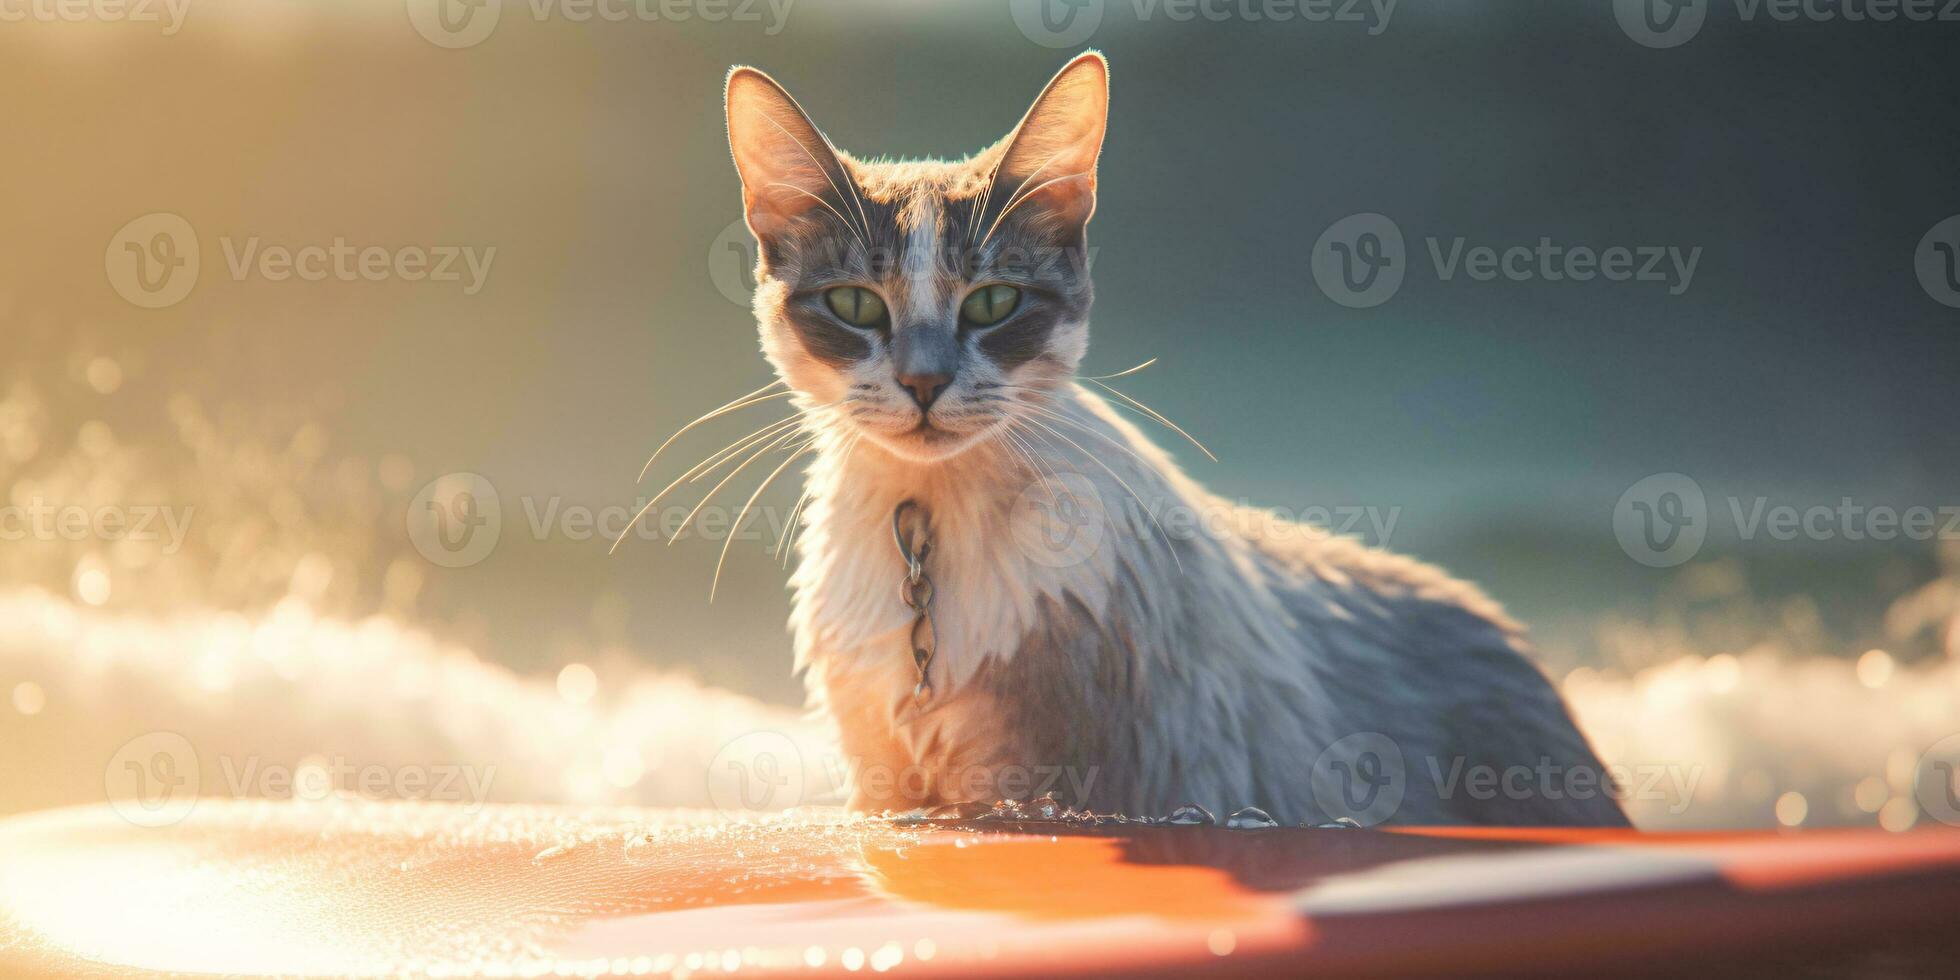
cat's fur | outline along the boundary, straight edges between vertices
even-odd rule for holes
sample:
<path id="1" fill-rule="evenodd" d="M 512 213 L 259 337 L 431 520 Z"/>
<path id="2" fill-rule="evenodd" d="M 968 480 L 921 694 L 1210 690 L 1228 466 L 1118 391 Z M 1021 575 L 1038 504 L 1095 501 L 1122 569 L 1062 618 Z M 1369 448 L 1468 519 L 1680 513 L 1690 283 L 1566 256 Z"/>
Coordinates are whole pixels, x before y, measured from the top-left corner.
<path id="1" fill-rule="evenodd" d="M 1092 52 L 1064 67 L 1007 139 L 960 162 L 866 162 L 835 149 L 780 86 L 753 68 L 730 72 L 727 95 L 731 142 L 760 256 L 755 308 L 766 356 L 796 395 L 814 438 L 792 626 L 813 699 L 832 715 L 854 775 L 853 807 L 878 810 L 1051 791 L 1069 805 L 1148 815 L 1190 802 L 1223 812 L 1256 805 L 1284 822 L 1318 822 L 1354 809 L 1329 804 L 1329 746 L 1394 747 L 1404 800 L 1388 816 L 1401 823 L 1624 824 L 1621 809 L 1603 793 L 1472 794 L 1459 777 L 1479 766 L 1603 774 L 1554 689 L 1525 657 L 1521 629 L 1479 591 L 1429 566 L 1217 500 L 1074 375 L 1086 346 L 1091 290 L 1085 255 L 1107 104 L 1107 64 Z M 905 569 L 891 538 L 893 508 L 911 498 L 930 513 L 938 646 L 929 701 L 916 703 L 909 639 L 913 615 L 898 597 Z M 1022 289 L 1021 307 L 999 326 L 970 328 L 958 312 L 968 290 L 995 281 Z M 883 328 L 849 327 L 824 306 L 824 291 L 845 284 L 875 289 L 890 312 Z M 1074 492 L 1076 551 L 1043 553 L 1055 502 Z M 913 396 L 898 378 L 951 376 L 936 402 Z"/>

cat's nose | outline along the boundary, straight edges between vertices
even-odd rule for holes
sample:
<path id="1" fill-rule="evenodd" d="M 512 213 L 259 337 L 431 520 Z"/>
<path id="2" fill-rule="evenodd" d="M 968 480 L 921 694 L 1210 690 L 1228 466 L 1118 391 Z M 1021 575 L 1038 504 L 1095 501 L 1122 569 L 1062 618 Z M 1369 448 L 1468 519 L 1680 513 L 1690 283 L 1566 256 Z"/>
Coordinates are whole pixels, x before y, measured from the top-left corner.
<path id="1" fill-rule="evenodd" d="M 922 411 L 926 411 L 950 385 L 952 378 L 951 374 L 940 372 L 901 374 L 897 380 L 911 395 Z"/>

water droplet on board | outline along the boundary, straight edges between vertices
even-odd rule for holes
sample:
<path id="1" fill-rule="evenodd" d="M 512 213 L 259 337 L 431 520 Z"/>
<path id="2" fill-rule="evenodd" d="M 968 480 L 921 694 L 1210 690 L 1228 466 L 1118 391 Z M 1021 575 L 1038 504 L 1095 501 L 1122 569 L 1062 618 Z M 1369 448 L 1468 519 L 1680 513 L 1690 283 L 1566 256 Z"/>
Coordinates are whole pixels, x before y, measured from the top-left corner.
<path id="1" fill-rule="evenodd" d="M 1226 820 L 1226 827 L 1234 829 L 1269 829 L 1278 827 L 1279 823 L 1262 809 L 1255 807 L 1246 807 L 1235 812 Z"/>
<path id="2" fill-rule="evenodd" d="M 1025 808 L 1028 814 L 1036 819 L 1047 820 L 1057 820 L 1068 814 L 1068 810 L 1060 805 L 1051 795 L 1044 795 L 1027 803 Z"/>
<path id="3" fill-rule="evenodd" d="M 1173 809 L 1162 821 L 1165 825 L 1186 826 L 1208 826 L 1217 823 L 1211 812 L 1204 807 L 1196 804 L 1184 804 Z"/>
<path id="4" fill-rule="evenodd" d="M 1019 801 L 1008 799 L 995 803 L 987 815 L 986 819 L 1015 821 L 1024 820 L 1028 818 Z"/>
<path id="5" fill-rule="evenodd" d="M 1343 816 L 1329 822 L 1314 825 L 1314 829 L 1362 829 L 1362 825 L 1351 817 Z"/>
<path id="6" fill-rule="evenodd" d="M 990 804 L 974 801 L 944 804 L 929 809 L 925 814 L 926 818 L 934 820 L 969 820 L 977 818 L 988 813 L 993 809 Z"/>
<path id="7" fill-rule="evenodd" d="M 542 863 L 559 857 L 571 851 L 577 845 L 573 843 L 566 843 L 553 846 L 539 852 L 533 858 L 534 863 Z"/>

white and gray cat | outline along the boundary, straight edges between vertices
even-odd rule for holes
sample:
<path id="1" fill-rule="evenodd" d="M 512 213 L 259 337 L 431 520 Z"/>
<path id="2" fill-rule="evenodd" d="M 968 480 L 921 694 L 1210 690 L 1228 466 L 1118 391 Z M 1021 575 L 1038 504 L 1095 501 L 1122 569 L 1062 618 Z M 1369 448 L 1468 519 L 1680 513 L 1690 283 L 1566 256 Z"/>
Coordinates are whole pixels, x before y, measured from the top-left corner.
<path id="1" fill-rule="evenodd" d="M 727 79 L 727 124 L 750 227 L 761 245 L 754 305 L 765 355 L 794 396 L 813 453 L 795 583 L 795 650 L 815 703 L 830 712 L 853 774 L 851 806 L 876 811 L 1052 792 L 1073 807 L 1153 815 L 1190 802 L 1221 812 L 1259 806 L 1283 823 L 1309 823 L 1358 814 L 1364 822 L 1624 825 L 1598 760 L 1549 683 L 1526 658 L 1521 629 L 1477 589 L 1427 565 L 1215 499 L 1075 375 L 1087 343 L 1092 291 L 1085 258 L 1108 101 L 1107 62 L 1088 52 L 1061 69 L 1008 138 L 962 161 L 868 162 L 834 148 L 783 88 L 757 69 L 737 67 Z M 929 664 L 914 662 L 915 610 L 899 597 L 909 569 L 894 541 L 894 513 L 909 500 L 933 593 Z M 1474 773 L 1537 772 L 1492 792 Z"/>

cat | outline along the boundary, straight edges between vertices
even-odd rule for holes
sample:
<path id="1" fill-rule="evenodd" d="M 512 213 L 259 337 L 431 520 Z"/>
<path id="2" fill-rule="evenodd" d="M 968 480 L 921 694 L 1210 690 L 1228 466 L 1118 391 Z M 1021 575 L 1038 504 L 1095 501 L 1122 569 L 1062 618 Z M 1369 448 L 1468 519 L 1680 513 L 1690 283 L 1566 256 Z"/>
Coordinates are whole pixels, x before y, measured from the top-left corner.
<path id="1" fill-rule="evenodd" d="M 835 723 L 857 811 L 892 811 L 1045 795 L 1086 810 L 1150 816 L 1192 803 L 1220 815 L 1253 806 L 1281 823 L 1626 825 L 1613 785 L 1554 689 L 1527 658 L 1523 630 L 1484 594 L 1430 566 L 1211 496 L 1075 372 L 1086 350 L 1093 290 L 1086 259 L 1109 96 L 1107 60 L 1091 51 L 1068 62 L 1005 139 L 960 161 L 862 161 L 833 146 L 784 88 L 758 69 L 737 66 L 726 78 L 726 121 L 748 226 L 759 244 L 754 302 L 764 355 L 792 394 L 810 457 L 792 587 L 795 658 L 815 706 Z M 931 590 L 926 624 L 901 590 L 912 571 L 896 537 L 916 553 Z"/>

